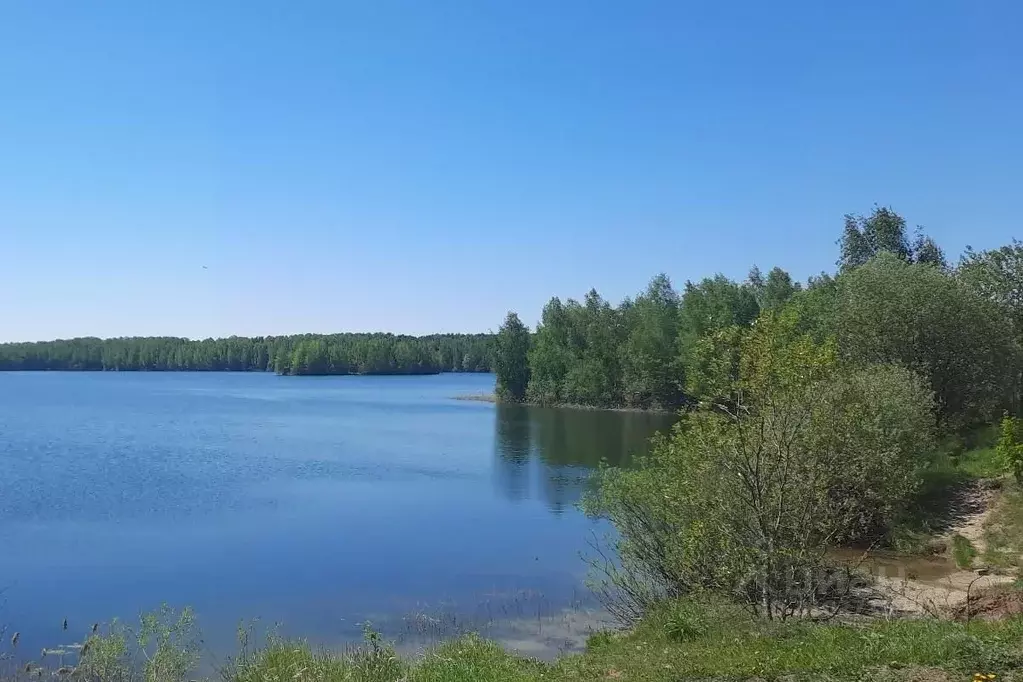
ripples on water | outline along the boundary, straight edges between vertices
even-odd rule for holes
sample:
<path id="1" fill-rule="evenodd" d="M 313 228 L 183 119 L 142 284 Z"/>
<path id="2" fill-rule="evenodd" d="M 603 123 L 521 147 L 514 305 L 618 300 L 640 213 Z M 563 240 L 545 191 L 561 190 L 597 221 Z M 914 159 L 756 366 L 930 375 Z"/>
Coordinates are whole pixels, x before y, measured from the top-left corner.
<path id="1" fill-rule="evenodd" d="M 426 612 L 501 636 L 499 624 L 511 629 L 506 641 L 525 640 L 512 623 L 556 621 L 593 605 L 581 587 L 586 567 L 579 557 L 592 533 L 602 528 L 575 509 L 591 468 L 602 459 L 625 466 L 653 432 L 671 421 L 662 415 L 540 409 L 451 400 L 453 396 L 490 390 L 492 375 L 445 375 L 430 377 L 278 377 L 268 374 L 0 373 L 0 587 L 6 587 L 0 622 L 16 623 L 27 646 L 46 643 L 53 625 L 66 616 L 79 623 L 128 616 L 163 602 L 195 606 L 209 641 L 230 644 L 238 620 L 255 617 L 282 624 L 284 632 L 331 644 L 358 637 L 362 620 L 373 619 L 411 641 L 405 616 Z"/>

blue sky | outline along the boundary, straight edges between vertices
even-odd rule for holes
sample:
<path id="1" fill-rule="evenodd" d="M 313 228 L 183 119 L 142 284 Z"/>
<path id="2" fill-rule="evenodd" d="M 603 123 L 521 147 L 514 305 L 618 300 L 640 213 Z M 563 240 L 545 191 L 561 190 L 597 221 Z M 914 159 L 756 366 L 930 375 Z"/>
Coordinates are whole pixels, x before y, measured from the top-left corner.
<path id="1" fill-rule="evenodd" d="M 887 203 L 935 236 L 949 253 L 998 245 L 1017 235 L 1023 192 L 1023 5 L 1013 1 L 761 2 L 660 2 L 587 0 L 300 2 L 0 0 L 0 340 L 163 334 L 193 336 L 375 330 L 416 333 L 495 329 L 510 308 L 532 325 L 550 296 L 581 297 L 592 285 L 612 301 L 637 292 L 660 270 L 680 283 L 720 272 L 739 279 L 751 265 L 782 266 L 799 278 L 833 267 L 843 214 Z"/>

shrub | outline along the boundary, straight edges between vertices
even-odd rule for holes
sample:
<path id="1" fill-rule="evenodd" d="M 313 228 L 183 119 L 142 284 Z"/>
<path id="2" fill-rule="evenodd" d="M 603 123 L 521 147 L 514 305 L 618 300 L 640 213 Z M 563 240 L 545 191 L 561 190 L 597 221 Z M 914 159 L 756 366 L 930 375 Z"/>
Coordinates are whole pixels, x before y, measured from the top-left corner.
<path id="1" fill-rule="evenodd" d="M 971 567 L 978 553 L 976 549 L 969 539 L 957 533 L 952 537 L 952 554 L 957 567 L 967 569 Z"/>
<path id="2" fill-rule="evenodd" d="M 1019 419 L 1006 416 L 1002 420 L 1000 426 L 1000 437 L 996 446 L 996 452 L 1006 470 L 1012 473 L 1017 483 L 1023 484 L 1023 446 L 1020 442 L 1021 423 Z"/>
<path id="3" fill-rule="evenodd" d="M 97 625 L 81 649 L 79 663 L 74 669 L 75 678 L 91 682 L 181 682 L 189 679 L 198 662 L 200 641 L 192 610 L 186 608 L 179 612 L 163 605 L 159 610 L 141 614 L 137 630 L 115 620 L 103 633 Z"/>
<path id="4" fill-rule="evenodd" d="M 589 512 L 609 517 L 617 529 L 616 560 L 600 563 L 602 593 L 611 612 L 632 623 L 657 601 L 705 592 L 723 594 L 768 618 L 783 618 L 845 607 L 856 578 L 827 559 L 826 550 L 839 542 L 875 540 L 893 524 L 914 493 L 923 456 L 931 446 L 933 403 L 925 384 L 911 371 L 891 365 L 842 372 L 833 346 L 796 333 L 798 320 L 789 315 L 762 317 L 740 343 L 738 374 L 728 394 L 690 414 L 656 444 L 652 453 L 633 472 L 605 468 L 598 476 L 599 489 L 585 501 Z"/>

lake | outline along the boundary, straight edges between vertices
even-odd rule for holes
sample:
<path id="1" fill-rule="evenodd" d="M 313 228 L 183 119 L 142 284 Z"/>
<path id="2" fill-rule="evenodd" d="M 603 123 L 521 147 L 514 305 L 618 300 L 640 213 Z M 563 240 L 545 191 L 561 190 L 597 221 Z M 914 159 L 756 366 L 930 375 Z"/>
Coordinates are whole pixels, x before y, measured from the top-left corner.
<path id="1" fill-rule="evenodd" d="M 162 603 L 195 607 L 210 652 L 230 651 L 238 622 L 259 617 L 262 626 L 331 646 L 358 639 L 367 620 L 388 637 L 413 644 L 463 629 L 481 629 L 523 651 L 543 655 L 578 642 L 596 607 L 583 585 L 588 567 L 579 555 L 607 529 L 575 508 L 591 470 L 601 459 L 624 466 L 671 417 L 654 414 L 531 408 L 454 400 L 454 396 L 492 391 L 493 375 L 454 374 L 414 377 L 284 377 L 255 373 L 0 373 L 0 623 L 20 632 L 26 650 L 66 643 L 59 626 L 66 616 L 70 633 L 83 633 L 95 621 L 131 618 Z"/>

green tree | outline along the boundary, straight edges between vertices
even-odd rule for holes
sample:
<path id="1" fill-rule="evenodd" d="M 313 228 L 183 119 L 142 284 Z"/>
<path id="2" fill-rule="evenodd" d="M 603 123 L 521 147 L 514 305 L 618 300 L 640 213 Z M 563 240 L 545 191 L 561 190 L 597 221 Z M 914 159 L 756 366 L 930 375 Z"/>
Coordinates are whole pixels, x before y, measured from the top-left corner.
<path id="1" fill-rule="evenodd" d="M 621 348 L 622 386 L 626 404 L 637 407 L 675 407 L 681 399 L 682 378 L 677 353 L 679 296 L 672 287 L 669 279 L 663 272 L 652 280 L 644 293 L 636 298 L 623 314 L 626 330 L 626 339 Z"/>
<path id="2" fill-rule="evenodd" d="M 916 236 L 913 247 L 914 257 L 914 261 L 917 263 L 933 265 L 948 270 L 948 264 L 944 252 L 936 242 L 930 237 L 923 234 L 921 228 L 918 227 Z"/>
<path id="3" fill-rule="evenodd" d="M 803 332 L 811 334 L 817 341 L 822 341 L 834 334 L 837 322 L 836 317 L 838 306 L 838 287 L 836 278 L 823 273 L 819 276 L 811 277 L 807 287 L 796 292 L 780 310 L 790 309 L 795 311 L 799 321 L 799 327 Z"/>
<path id="4" fill-rule="evenodd" d="M 948 268 L 943 252 L 933 239 L 925 235 L 921 228 L 917 228 L 915 239 L 911 242 L 909 238 L 905 219 L 889 207 L 875 207 L 868 217 L 846 214 L 843 235 L 839 240 L 840 252 L 839 267 L 843 272 L 863 265 L 882 253 L 887 253 L 907 263 L 925 263 Z"/>
<path id="5" fill-rule="evenodd" d="M 780 307 L 790 300 L 794 294 L 801 290 L 801 286 L 798 282 L 794 282 L 789 274 L 780 268 L 776 267 L 769 272 L 762 289 L 758 294 L 757 298 L 760 310 L 774 310 Z"/>
<path id="6" fill-rule="evenodd" d="M 1023 243 L 1014 239 L 1012 243 L 996 249 L 977 252 L 968 246 L 957 268 L 956 275 L 958 279 L 982 297 L 997 303 L 1012 320 L 1018 336 L 1023 336 Z"/>
<path id="7" fill-rule="evenodd" d="M 1001 421 L 1000 426 L 1000 437 L 996 445 L 996 451 L 1006 469 L 1011 472 L 1018 484 L 1023 484 L 1023 444 L 1020 437 L 1023 427 L 1021 420 L 1005 415 Z"/>
<path id="8" fill-rule="evenodd" d="M 495 359 L 496 389 L 499 399 L 520 403 L 525 397 L 530 375 L 528 356 L 530 341 L 529 331 L 514 312 L 509 312 L 497 335 L 497 349 Z"/>
<path id="9" fill-rule="evenodd" d="M 621 315 L 593 289 L 585 297 L 583 306 L 569 300 L 567 311 L 570 321 L 570 342 L 574 353 L 563 383 L 564 399 L 571 403 L 608 407 L 620 405 L 622 401 L 619 345 L 622 337 Z"/>
<path id="10" fill-rule="evenodd" d="M 710 389 L 702 385 L 709 347 L 713 347 L 715 353 L 725 351 L 720 346 L 728 339 L 738 339 L 729 329 L 748 327 L 760 312 L 754 286 L 739 284 L 721 275 L 712 278 L 706 278 L 698 284 L 687 282 L 681 299 L 678 316 L 679 322 L 678 342 L 679 363 L 690 396 L 698 399 L 707 397 L 702 391 Z M 733 357 L 737 349 L 732 348 Z"/>
<path id="11" fill-rule="evenodd" d="M 1014 239 L 1011 243 L 996 249 L 978 252 L 968 247 L 956 270 L 956 278 L 983 299 L 994 302 L 1012 323 L 1017 344 L 1023 345 L 1023 243 Z M 1017 416 L 1021 411 L 1023 384 L 1023 366 L 1016 368 L 1020 372 L 1015 378 L 1015 386 L 1010 408 Z"/>
<path id="12" fill-rule="evenodd" d="M 730 598 L 771 619 L 841 609 L 845 591 L 831 589 L 838 570 L 828 557 L 827 548 L 845 541 L 875 539 L 889 527 L 913 497 L 918 471 L 931 444 L 932 404 L 928 388 L 911 371 L 890 365 L 843 372 L 834 343 L 820 343 L 801 331 L 794 312 L 761 316 L 756 325 L 741 334 L 738 372 L 730 391 L 733 401 L 693 410 L 634 470 L 603 469 L 598 476 L 599 488 L 586 501 L 587 510 L 610 519 L 618 532 L 614 544 L 619 561 L 603 564 L 605 604 L 617 615 L 630 622 L 661 599 L 708 591 Z"/>
<path id="13" fill-rule="evenodd" d="M 563 402 L 563 386 L 572 358 L 570 319 L 567 311 L 561 301 L 555 297 L 545 305 L 529 357 L 529 362 L 531 373 L 527 393 L 529 401 L 543 405 L 555 405 Z"/>
<path id="14" fill-rule="evenodd" d="M 836 310 L 833 320 L 843 354 L 856 364 L 897 363 L 920 373 L 927 378 L 936 398 L 943 426 L 951 428 L 992 419 L 1011 398 L 1020 360 L 1019 346 L 1013 337 L 1011 325 L 995 303 L 978 295 L 941 270 L 926 264 L 911 265 L 889 254 L 882 254 L 866 264 L 844 274 L 838 279 Z"/>
<path id="15" fill-rule="evenodd" d="M 907 236 L 905 219 L 888 207 L 875 207 L 870 216 L 846 215 L 843 235 L 839 242 L 841 253 L 839 264 L 842 271 L 863 265 L 881 252 L 887 252 L 906 262 L 912 262 L 913 258 L 911 246 Z"/>

